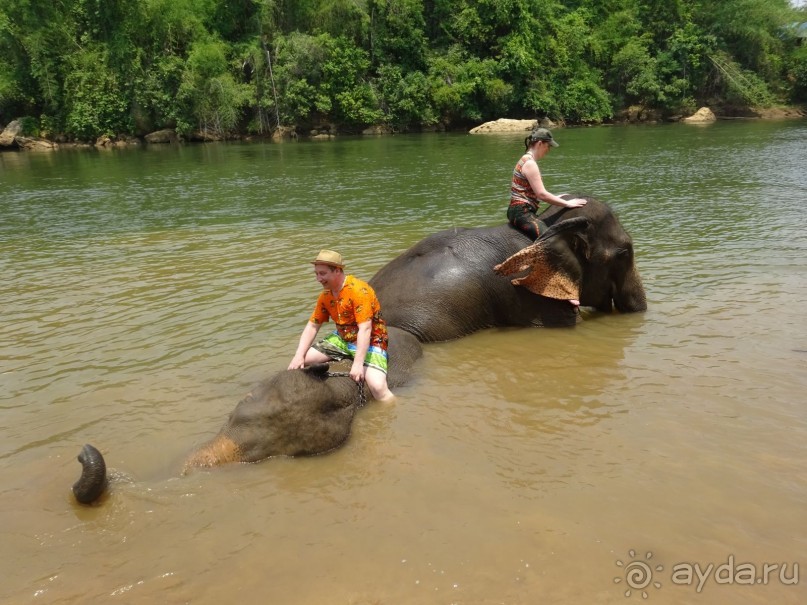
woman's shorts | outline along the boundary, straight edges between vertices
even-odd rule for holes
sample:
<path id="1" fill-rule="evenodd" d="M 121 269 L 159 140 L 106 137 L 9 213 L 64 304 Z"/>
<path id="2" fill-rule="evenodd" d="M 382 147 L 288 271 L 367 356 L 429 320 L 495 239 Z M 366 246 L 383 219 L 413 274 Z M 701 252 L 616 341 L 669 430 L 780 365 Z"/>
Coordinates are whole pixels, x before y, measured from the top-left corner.
<path id="1" fill-rule="evenodd" d="M 538 219 L 535 210 L 527 204 L 512 204 L 508 207 L 507 216 L 510 224 L 524 233 L 533 240 L 537 239 L 539 236 L 547 230 L 546 224 Z"/>

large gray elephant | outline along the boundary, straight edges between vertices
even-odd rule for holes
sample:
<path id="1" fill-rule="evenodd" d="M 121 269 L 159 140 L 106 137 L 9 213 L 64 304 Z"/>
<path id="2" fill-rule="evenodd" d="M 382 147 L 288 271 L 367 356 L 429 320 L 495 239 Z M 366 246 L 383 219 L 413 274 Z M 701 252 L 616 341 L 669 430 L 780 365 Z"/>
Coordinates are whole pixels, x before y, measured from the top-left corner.
<path id="1" fill-rule="evenodd" d="M 238 403 L 217 435 L 194 450 L 185 461 L 183 473 L 197 467 L 210 467 L 232 462 L 255 462 L 277 455 L 297 456 L 323 453 L 338 447 L 348 438 L 355 413 L 363 403 L 359 387 L 349 376 L 333 375 L 328 364 L 316 364 L 300 370 L 281 371 L 259 384 Z M 414 336 L 400 329 L 389 327 L 389 351 L 388 385 L 393 388 L 404 384 L 410 376 L 413 365 L 422 354 L 421 345 Z M 81 504 L 91 504 L 102 496 L 107 486 L 106 464 L 101 453 L 92 445 L 85 445 L 78 457 L 83 472 L 73 487 L 74 496 Z"/>
<path id="2" fill-rule="evenodd" d="M 635 264 L 632 241 L 610 209 L 591 197 L 585 207 L 573 210 L 551 209 L 540 216 L 548 228 L 535 243 L 507 225 L 477 229 L 452 229 L 427 237 L 382 268 L 370 281 L 380 299 L 389 330 L 389 386 L 403 385 L 421 354 L 421 342 L 455 339 L 482 328 L 496 326 L 571 326 L 577 321 L 579 313 L 566 299 L 578 298 L 582 304 L 606 311 L 634 312 L 646 310 L 645 293 Z M 282 371 L 262 383 L 239 402 L 218 434 L 189 455 L 183 471 L 231 462 L 253 462 L 277 455 L 309 455 L 333 450 L 347 439 L 355 412 L 360 404 L 358 386 L 348 377 L 330 377 L 327 365 L 322 364 L 301 370 Z M 102 495 L 108 482 L 102 453 L 88 444 L 78 456 L 84 471 L 72 489 L 78 502 L 92 503 Z M 503 274 L 528 272 L 515 281 Z"/>
<path id="3" fill-rule="evenodd" d="M 370 281 L 381 303 L 387 323 L 410 332 L 423 342 L 455 339 L 483 328 L 513 326 L 571 326 L 578 320 L 577 309 L 565 299 L 578 299 L 582 305 L 605 311 L 635 312 L 646 310 L 646 295 L 635 263 L 632 240 L 608 206 L 591 197 L 576 195 L 589 201 L 584 207 L 573 209 L 551 208 L 539 216 L 549 229 L 533 245 L 528 237 L 508 225 L 480 228 L 454 228 L 428 236 L 383 267 Z M 511 278 L 494 272 L 494 267 L 513 270 L 504 262 L 520 253 L 526 257 L 511 263 L 517 269 L 529 266 L 532 273 L 542 275 L 543 288 L 528 289 L 536 280 L 526 280 L 527 287 L 515 287 Z"/>

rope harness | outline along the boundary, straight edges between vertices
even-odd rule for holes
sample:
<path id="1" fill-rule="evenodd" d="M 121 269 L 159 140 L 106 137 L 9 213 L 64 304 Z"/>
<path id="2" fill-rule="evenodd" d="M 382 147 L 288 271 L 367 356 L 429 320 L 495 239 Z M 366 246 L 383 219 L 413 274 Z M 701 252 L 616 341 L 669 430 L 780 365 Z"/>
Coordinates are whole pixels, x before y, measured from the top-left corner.
<path id="1" fill-rule="evenodd" d="M 359 408 L 365 406 L 367 402 L 367 397 L 366 397 L 364 381 L 358 382 L 358 399 L 357 404 Z M 330 371 L 326 374 L 330 377 L 346 377 L 350 378 L 349 372 Z"/>

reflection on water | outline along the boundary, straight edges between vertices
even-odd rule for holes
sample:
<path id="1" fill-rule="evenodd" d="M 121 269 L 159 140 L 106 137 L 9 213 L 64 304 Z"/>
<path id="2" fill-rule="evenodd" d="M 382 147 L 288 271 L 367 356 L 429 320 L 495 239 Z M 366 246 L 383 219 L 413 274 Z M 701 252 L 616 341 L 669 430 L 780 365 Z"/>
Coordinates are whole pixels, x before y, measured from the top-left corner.
<path id="1" fill-rule="evenodd" d="M 721 564 L 731 555 L 755 563 L 807 560 L 803 531 L 807 416 L 801 403 L 807 382 L 803 201 L 807 195 L 805 125 L 801 122 L 732 122 L 694 129 L 680 125 L 560 130 L 562 146 L 541 164 L 550 190 L 593 192 L 611 204 L 633 236 L 650 308 L 642 315 L 609 316 L 588 312 L 574 330 L 488 330 L 459 341 L 427 346 L 416 375 L 393 408 L 370 405 L 358 414 L 349 443 L 328 456 L 270 461 L 178 476 L 184 454 L 216 432 L 237 401 L 260 378 L 287 365 L 318 289 L 308 262 L 322 246 L 336 248 L 348 259 L 348 270 L 367 279 L 390 258 L 430 232 L 456 225 L 488 225 L 503 220 L 509 174 L 522 148 L 519 136 L 431 135 L 338 140 L 330 144 L 230 144 L 45 154 L 0 154 L 0 268 L 4 277 L 0 331 L 0 510 L 3 516 L 0 600 L 81 603 L 113 595 L 129 603 L 230 601 L 300 603 L 622 603 L 625 589 L 613 581 L 632 548 L 667 568 L 680 561 Z M 655 603 L 797 603 L 807 598 L 803 582 L 797 586 L 708 585 L 708 594 L 672 584 L 667 574 L 651 597 Z M 67 491 L 80 470 L 74 458 L 84 441 L 98 445 L 121 477 L 102 508 L 75 507 Z"/>

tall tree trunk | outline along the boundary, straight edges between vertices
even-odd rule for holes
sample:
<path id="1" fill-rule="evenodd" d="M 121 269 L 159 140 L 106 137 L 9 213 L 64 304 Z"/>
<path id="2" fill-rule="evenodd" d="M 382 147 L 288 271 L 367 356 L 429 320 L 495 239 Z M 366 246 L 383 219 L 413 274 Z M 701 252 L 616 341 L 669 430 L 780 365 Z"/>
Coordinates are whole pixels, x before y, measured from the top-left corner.
<path id="1" fill-rule="evenodd" d="M 275 105 L 276 123 L 277 128 L 280 129 L 279 109 L 278 98 L 273 73 L 271 55 L 267 45 L 264 39 L 261 39 L 261 44 L 265 54 L 269 71 Z"/>

